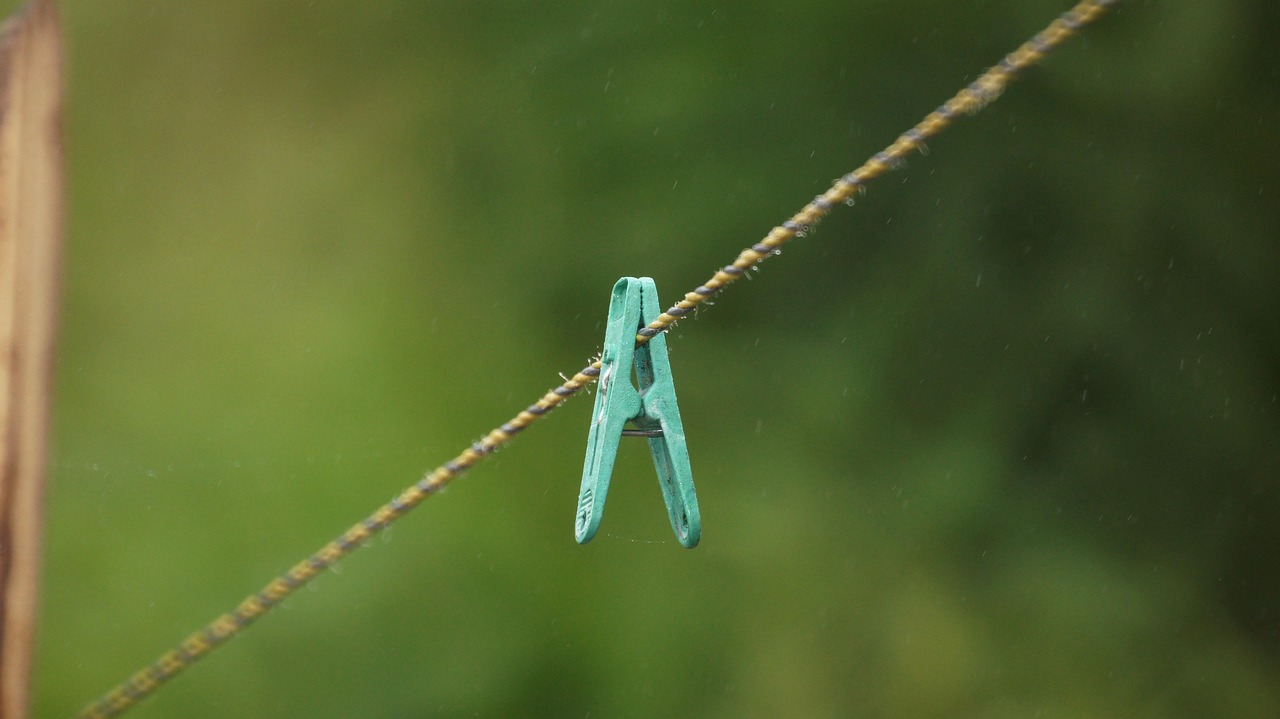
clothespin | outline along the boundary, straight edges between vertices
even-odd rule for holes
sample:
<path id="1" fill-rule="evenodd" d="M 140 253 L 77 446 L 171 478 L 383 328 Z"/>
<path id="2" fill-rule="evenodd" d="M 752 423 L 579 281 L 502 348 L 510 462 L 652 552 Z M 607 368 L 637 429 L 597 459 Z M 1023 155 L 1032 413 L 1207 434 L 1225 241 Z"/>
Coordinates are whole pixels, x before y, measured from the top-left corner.
<path id="1" fill-rule="evenodd" d="M 647 437 L 673 529 L 680 544 L 693 549 L 700 540 L 700 518 L 684 432 L 678 408 L 664 334 L 657 334 L 645 344 L 636 348 L 636 333 L 662 313 L 653 279 L 624 277 L 613 288 L 600 369 L 599 386 L 596 394 L 576 518 L 575 532 L 578 543 L 590 542 L 599 527 L 620 440 L 624 436 Z M 631 382 L 633 366 L 639 383 L 639 390 Z"/>

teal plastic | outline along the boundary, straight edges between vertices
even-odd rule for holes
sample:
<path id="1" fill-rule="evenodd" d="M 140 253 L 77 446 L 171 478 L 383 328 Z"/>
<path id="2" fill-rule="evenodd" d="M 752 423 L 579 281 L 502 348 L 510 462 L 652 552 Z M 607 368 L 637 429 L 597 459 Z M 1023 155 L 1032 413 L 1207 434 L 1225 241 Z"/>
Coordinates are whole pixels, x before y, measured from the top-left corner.
<path id="1" fill-rule="evenodd" d="M 643 432 L 661 431 L 660 435 L 647 437 L 674 533 L 682 546 L 692 548 L 699 544 L 701 529 L 700 518 L 685 435 L 678 408 L 664 334 L 658 334 L 637 349 L 635 342 L 637 332 L 662 313 L 653 279 L 624 277 L 613 288 L 602 356 L 598 390 L 595 399 L 575 525 L 576 541 L 584 544 L 594 537 L 600 524 L 619 444 L 628 423 Z M 639 384 L 638 391 L 631 381 L 633 367 Z"/>

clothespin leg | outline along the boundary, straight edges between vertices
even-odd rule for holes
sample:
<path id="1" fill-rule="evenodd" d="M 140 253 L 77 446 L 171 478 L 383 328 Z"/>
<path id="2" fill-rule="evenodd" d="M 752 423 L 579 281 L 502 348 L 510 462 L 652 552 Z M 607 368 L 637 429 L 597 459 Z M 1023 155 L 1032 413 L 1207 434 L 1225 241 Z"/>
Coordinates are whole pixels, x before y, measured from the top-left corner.
<path id="1" fill-rule="evenodd" d="M 659 334 L 636 350 L 634 361 L 640 388 L 641 416 L 636 423 L 643 428 L 655 427 L 662 430 L 662 435 L 648 439 L 673 531 L 681 545 L 687 548 L 696 547 L 700 539 L 701 523 L 685 434 L 679 411 L 664 334 Z M 663 311 L 652 278 L 640 278 L 643 293 L 641 327 L 651 322 Z"/>
<path id="2" fill-rule="evenodd" d="M 593 409 L 575 522 L 575 536 L 578 543 L 586 543 L 593 538 L 599 527 L 621 436 L 626 423 L 640 412 L 639 394 L 631 382 L 634 353 L 635 328 L 640 320 L 642 298 L 639 285 L 633 278 L 622 278 L 613 288 L 601 361 L 601 370 Z"/>

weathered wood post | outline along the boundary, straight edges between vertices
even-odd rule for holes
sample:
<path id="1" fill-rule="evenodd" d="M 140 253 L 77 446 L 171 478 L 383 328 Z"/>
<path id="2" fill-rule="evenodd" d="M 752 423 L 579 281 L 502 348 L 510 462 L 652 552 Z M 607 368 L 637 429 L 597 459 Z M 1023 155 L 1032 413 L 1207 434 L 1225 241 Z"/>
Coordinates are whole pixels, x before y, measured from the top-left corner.
<path id="1" fill-rule="evenodd" d="M 25 719 L 29 714 L 29 696 L 37 597 L 43 487 L 57 298 L 57 268 L 62 227 L 61 110 L 62 81 L 60 36 L 54 0 L 35 0 L 22 8 L 0 30 L 0 719 Z"/>

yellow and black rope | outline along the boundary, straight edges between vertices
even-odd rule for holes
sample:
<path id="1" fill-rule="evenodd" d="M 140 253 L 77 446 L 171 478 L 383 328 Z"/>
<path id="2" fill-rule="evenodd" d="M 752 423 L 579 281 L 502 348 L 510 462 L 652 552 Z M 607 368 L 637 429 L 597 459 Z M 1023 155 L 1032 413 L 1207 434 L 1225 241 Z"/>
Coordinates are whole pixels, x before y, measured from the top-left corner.
<path id="1" fill-rule="evenodd" d="M 324 570 L 331 567 L 485 457 L 510 441 L 513 437 L 599 377 L 601 364 L 597 359 L 449 461 L 436 468 L 386 504 L 224 614 L 79 712 L 78 719 L 103 719 L 119 715 L 248 626 Z M 780 226 L 774 227 L 761 241 L 741 251 L 732 263 L 723 267 L 637 334 L 637 346 L 666 330 L 707 299 L 727 287 L 751 268 L 773 255 L 782 244 L 806 232 L 837 207 L 862 190 L 868 182 L 900 166 L 911 152 L 922 149 L 926 141 L 946 129 L 957 117 L 975 113 L 994 100 L 1018 73 L 1041 60 L 1047 53 L 1090 23 L 1120 0 L 1083 0 L 946 102 L 857 169 L 844 176 Z"/>
<path id="2" fill-rule="evenodd" d="M 898 138 L 889 146 L 869 159 L 859 168 L 837 180 L 830 188 L 781 225 L 773 228 L 761 241 L 741 252 L 733 263 L 718 270 L 710 279 L 648 325 L 636 338 L 639 343 L 665 330 L 698 305 L 736 280 L 752 267 L 764 261 L 786 242 L 805 232 L 833 210 L 862 190 L 868 182 L 902 165 L 909 154 L 923 148 L 927 140 L 945 130 L 958 116 L 974 114 L 998 98 L 1010 81 L 1026 68 L 1039 62 L 1047 53 L 1096 19 L 1119 0 L 1084 0 L 1056 20 Z"/>

